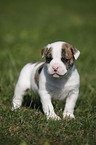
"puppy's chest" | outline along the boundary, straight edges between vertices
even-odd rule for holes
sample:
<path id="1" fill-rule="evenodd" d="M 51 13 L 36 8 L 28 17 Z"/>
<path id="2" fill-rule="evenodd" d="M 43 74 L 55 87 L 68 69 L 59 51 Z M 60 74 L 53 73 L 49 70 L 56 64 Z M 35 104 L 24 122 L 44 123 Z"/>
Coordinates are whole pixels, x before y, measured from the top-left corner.
<path id="1" fill-rule="evenodd" d="M 69 81 L 67 84 L 65 81 L 56 81 L 58 82 L 53 81 L 55 82 L 51 82 L 47 85 L 47 89 L 53 99 L 61 100 L 65 98 L 67 96 L 71 89 Z"/>

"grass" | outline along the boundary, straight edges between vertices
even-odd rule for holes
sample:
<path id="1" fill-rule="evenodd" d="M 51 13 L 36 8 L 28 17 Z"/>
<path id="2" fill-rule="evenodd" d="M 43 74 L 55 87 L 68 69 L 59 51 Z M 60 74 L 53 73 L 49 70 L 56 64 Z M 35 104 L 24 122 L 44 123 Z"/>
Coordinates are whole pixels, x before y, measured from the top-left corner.
<path id="1" fill-rule="evenodd" d="M 0 2 L 0 145 L 39 145 L 37 144 L 44 145 L 95 145 L 96 143 L 96 6 L 96 1 L 94 0 L 90 1 L 86 0 L 75 0 L 71 1 L 59 0 L 61 1 L 55 0 L 51 1 L 51 0 L 28 1 L 24 0 L 19 1 L 17 0 L 11 1 L 5 0 Z M 21 69 L 25 64 L 29 62 L 42 61 L 40 53 L 42 47 L 51 42 L 58 41 L 60 40 L 65 41 L 73 45 L 78 48 L 81 52 L 80 58 L 76 61 L 76 65 L 78 69 L 81 78 L 80 93 L 75 109 L 75 114 L 76 120 L 67 120 L 53 121 L 51 120 L 47 121 L 45 115 L 43 114 L 41 105 L 38 98 L 35 100 L 35 95 L 29 91 L 25 97 L 24 97 L 27 103 L 23 103 L 22 107 L 12 112 L 11 110 L 12 104 L 12 98 L 14 93 L 14 89 Z M 55 112 L 62 117 L 62 114 L 64 106 L 64 102 L 57 102 L 53 102 L 55 108 Z M 30 101 L 28 101 L 28 96 L 29 98 Z"/>

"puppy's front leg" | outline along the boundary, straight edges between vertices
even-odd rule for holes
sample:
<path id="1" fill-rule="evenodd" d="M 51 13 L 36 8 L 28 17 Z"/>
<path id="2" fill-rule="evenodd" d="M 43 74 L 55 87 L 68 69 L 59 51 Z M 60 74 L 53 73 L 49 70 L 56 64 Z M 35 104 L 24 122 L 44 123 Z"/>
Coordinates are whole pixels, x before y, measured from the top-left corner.
<path id="1" fill-rule="evenodd" d="M 63 114 L 63 119 L 67 117 L 74 118 L 75 120 L 75 117 L 73 113 L 74 113 L 74 110 L 75 104 L 77 100 L 79 92 L 78 90 L 73 90 L 75 91 L 70 92 L 66 100 L 65 108 Z"/>
<path id="2" fill-rule="evenodd" d="M 51 102 L 51 96 L 46 92 L 42 92 L 38 93 L 40 94 L 41 101 L 43 110 L 47 117 L 47 119 L 51 119 L 60 120 L 60 117 L 55 114 L 53 106 Z"/>

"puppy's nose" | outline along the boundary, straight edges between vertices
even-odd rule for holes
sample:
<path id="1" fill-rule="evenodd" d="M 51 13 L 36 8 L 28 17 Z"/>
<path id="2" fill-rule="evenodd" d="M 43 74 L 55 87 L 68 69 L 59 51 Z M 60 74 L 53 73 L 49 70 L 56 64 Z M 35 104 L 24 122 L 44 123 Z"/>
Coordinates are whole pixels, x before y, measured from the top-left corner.
<path id="1" fill-rule="evenodd" d="M 57 67 L 53 66 L 52 69 L 53 67 L 54 72 L 58 72 L 57 71 L 59 67 L 55 66 Z"/>

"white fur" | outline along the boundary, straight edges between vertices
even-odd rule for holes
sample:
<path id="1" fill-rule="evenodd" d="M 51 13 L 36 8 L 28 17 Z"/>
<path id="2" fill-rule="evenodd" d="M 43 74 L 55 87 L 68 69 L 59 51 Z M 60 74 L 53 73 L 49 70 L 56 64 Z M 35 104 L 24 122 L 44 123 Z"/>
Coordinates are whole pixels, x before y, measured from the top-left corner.
<path id="1" fill-rule="evenodd" d="M 63 64 L 61 60 L 61 47 L 64 42 L 57 42 L 47 45 L 48 48 L 53 47 L 52 53 L 53 59 L 49 64 L 43 62 L 37 65 L 36 64 L 28 64 L 23 68 L 21 72 L 17 83 L 16 86 L 13 99 L 13 109 L 19 108 L 21 106 L 24 93 L 25 93 L 26 89 L 32 89 L 35 93 L 39 95 L 41 100 L 43 110 L 47 117 L 48 120 L 50 118 L 55 119 L 60 119 L 60 117 L 55 114 L 53 106 L 51 100 L 52 99 L 62 100 L 66 98 L 64 97 L 67 97 L 65 107 L 63 114 L 63 118 L 68 117 L 74 118 L 74 109 L 76 101 L 78 97 L 79 91 L 79 84 L 80 82 L 79 75 L 75 66 L 74 64 L 73 68 L 68 72 L 67 73 L 66 65 Z M 38 67 L 43 64 L 44 63 L 44 65 L 39 77 L 39 88 L 36 84 L 34 79 L 35 73 Z M 53 71 L 52 67 L 57 67 L 58 65 L 58 74 L 54 74 L 52 77 Z M 60 75 L 60 76 L 58 75 L 59 73 Z M 79 55 L 76 57 L 77 58 Z"/>
<path id="2" fill-rule="evenodd" d="M 74 54 L 75 60 L 77 60 L 78 56 L 79 58 L 80 53 L 79 49 L 78 51 L 77 49 L 77 53 Z"/>
<path id="3" fill-rule="evenodd" d="M 47 64 L 49 74 L 50 73 L 55 75 L 52 76 L 57 78 L 59 76 L 55 74 L 54 74 L 54 72 L 54 68 L 57 68 L 58 66 L 58 71 L 56 72 L 60 75 L 64 75 L 67 71 L 66 67 L 62 61 L 61 60 L 61 51 L 62 45 L 66 42 L 62 42 L 60 41 L 61 42 L 57 42 L 50 44 L 48 44 L 47 47 L 48 48 L 52 47 L 53 49 L 52 50 L 52 54 L 53 60 L 49 63 L 51 64 Z"/>

